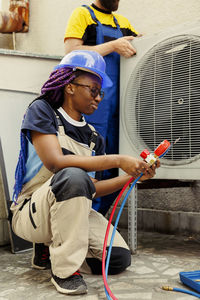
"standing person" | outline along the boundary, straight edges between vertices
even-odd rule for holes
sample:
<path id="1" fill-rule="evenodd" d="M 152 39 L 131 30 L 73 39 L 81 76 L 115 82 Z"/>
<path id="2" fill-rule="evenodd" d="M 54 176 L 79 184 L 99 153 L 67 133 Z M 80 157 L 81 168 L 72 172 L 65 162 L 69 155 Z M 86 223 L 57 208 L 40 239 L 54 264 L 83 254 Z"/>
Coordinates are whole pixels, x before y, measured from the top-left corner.
<path id="1" fill-rule="evenodd" d="M 13 215 L 12 224 L 13 231 L 20 237 L 44 248 L 49 247 L 52 276 L 51 281 L 59 292 L 67 294 L 82 294 L 87 292 L 87 286 L 79 271 L 91 274 L 101 274 L 101 265 L 104 237 L 108 221 L 102 215 L 91 208 L 94 197 L 105 195 L 119 190 L 132 176 L 137 177 L 142 171 L 145 175 L 141 179 L 145 180 L 154 176 L 156 166 L 149 168 L 148 164 L 138 159 L 124 155 L 104 155 L 104 147 L 103 138 L 95 131 L 93 127 L 87 124 L 82 114 L 90 115 L 96 110 L 103 97 L 102 87 L 109 87 L 112 83 L 105 71 L 105 63 L 101 55 L 93 51 L 73 51 L 64 57 L 51 74 L 49 78 L 42 88 L 40 96 L 30 104 L 25 114 L 21 130 L 21 149 L 15 175 L 14 202 L 11 207 Z M 110 261 L 109 274 L 118 274 L 127 268 L 131 262 L 130 250 L 118 231 L 115 237 Z M 100 180 L 102 170 L 121 167 L 125 174 L 112 179 Z M 39 254 L 36 247 L 35 254 Z"/>
<path id="2" fill-rule="evenodd" d="M 93 114 L 86 117 L 87 122 L 93 125 L 98 132 L 104 137 L 106 144 L 106 154 L 114 154 L 119 153 L 119 78 L 120 56 L 121 55 L 127 58 L 130 57 L 136 53 L 136 51 L 130 43 L 138 34 L 131 25 L 127 18 L 121 15 L 112 12 L 118 10 L 119 0 L 95 0 L 93 4 L 89 6 L 84 5 L 74 10 L 68 22 L 65 34 L 65 52 L 68 53 L 73 50 L 78 49 L 84 49 L 97 51 L 99 53 L 103 56 L 106 62 L 106 72 L 112 80 L 113 84 L 112 88 L 107 88 L 105 91 L 105 97 L 99 106 L 98 110 Z M 93 208 L 105 215 L 116 197 L 116 193 L 96 200 L 93 205 Z M 118 173 L 116 169 L 113 169 L 108 171 L 104 172 L 104 178 L 111 178 L 117 176 Z"/>

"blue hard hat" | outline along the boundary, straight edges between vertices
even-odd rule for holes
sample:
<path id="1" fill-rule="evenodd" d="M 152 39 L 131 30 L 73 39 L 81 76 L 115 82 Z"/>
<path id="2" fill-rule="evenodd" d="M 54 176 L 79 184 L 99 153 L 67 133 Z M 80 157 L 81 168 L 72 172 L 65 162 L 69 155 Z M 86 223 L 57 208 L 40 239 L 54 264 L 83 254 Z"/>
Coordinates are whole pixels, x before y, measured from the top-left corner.
<path id="1" fill-rule="evenodd" d="M 111 87 L 113 84 L 111 80 L 105 72 L 106 66 L 106 64 L 103 58 L 98 52 L 87 50 L 75 50 L 71 52 L 64 56 L 60 63 L 53 69 L 55 70 L 64 67 L 70 67 L 84 70 L 85 71 L 93 73 L 100 76 L 102 80 L 102 88 L 104 88 Z"/>

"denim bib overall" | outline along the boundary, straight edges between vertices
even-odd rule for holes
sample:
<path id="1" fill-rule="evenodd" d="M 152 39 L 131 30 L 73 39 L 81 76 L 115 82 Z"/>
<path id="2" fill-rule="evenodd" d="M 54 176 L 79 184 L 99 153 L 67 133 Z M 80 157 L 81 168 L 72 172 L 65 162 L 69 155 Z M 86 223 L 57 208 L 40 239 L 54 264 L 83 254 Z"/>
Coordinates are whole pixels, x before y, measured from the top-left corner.
<path id="1" fill-rule="evenodd" d="M 104 137 L 106 144 L 106 154 L 117 154 L 119 146 L 119 80 L 120 56 L 117 52 L 113 52 L 103 57 L 106 63 L 106 72 L 113 82 L 113 87 L 105 89 L 105 95 L 103 100 L 99 105 L 97 110 L 93 114 L 89 116 L 85 116 L 86 121 L 94 126 L 97 131 Z M 83 7 L 87 8 L 89 11 L 93 20 L 97 23 L 96 32 L 96 45 L 104 43 L 104 36 L 113 37 L 111 38 L 117 39 L 123 36 L 119 25 L 117 20 L 113 14 L 114 23 L 115 22 L 117 28 L 112 28 L 111 26 L 107 26 L 100 23 L 96 17 L 94 12 L 88 5 L 83 5 Z M 116 171 L 109 170 L 103 173 L 105 173 L 104 179 L 113 177 L 117 175 Z M 107 208 L 104 208 L 107 210 L 114 199 L 107 195 L 106 203 L 104 202 Z M 99 210 L 100 206 L 100 200 L 94 199 L 97 201 L 93 203 L 93 209 Z M 106 211 L 102 211 L 103 215 Z"/>

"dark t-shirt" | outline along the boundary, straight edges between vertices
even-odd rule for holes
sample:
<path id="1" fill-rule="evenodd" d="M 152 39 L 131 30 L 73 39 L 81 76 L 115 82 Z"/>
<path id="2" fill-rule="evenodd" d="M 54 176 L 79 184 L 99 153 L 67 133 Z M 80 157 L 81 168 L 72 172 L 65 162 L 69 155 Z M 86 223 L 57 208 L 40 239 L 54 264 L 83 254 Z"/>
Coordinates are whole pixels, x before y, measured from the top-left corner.
<path id="1" fill-rule="evenodd" d="M 32 144 L 30 132 L 32 130 L 42 133 L 47 134 L 58 134 L 58 126 L 55 113 L 53 109 L 45 100 L 41 99 L 37 99 L 28 107 L 21 130 L 25 134 L 28 139 L 28 155 L 26 165 L 26 169 L 27 171 L 23 183 L 25 183 L 35 176 L 43 164 L 39 158 Z M 89 146 L 92 133 L 92 130 L 89 126 L 85 121 L 83 117 L 80 122 L 76 121 L 69 117 L 65 111 L 61 108 L 57 109 L 59 110 L 55 110 L 56 114 L 59 115 L 61 121 L 64 128 L 66 134 L 78 142 Z M 105 149 L 104 140 L 102 136 L 98 134 L 96 141 L 95 148 L 94 146 L 95 155 L 104 155 Z M 96 172 L 95 178 L 99 180 L 101 176 L 101 172 Z"/>

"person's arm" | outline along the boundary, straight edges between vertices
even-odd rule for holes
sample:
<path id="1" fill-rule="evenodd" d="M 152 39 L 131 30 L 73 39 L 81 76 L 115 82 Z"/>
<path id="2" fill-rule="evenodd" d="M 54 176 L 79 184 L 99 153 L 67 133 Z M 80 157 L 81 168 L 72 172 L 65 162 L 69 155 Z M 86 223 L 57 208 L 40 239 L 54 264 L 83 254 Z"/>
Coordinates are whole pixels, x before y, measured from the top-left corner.
<path id="1" fill-rule="evenodd" d="M 123 17 L 123 23 L 125 27 L 129 29 L 129 30 L 125 36 L 115 40 L 98 45 L 88 46 L 84 45 L 84 36 L 88 26 L 93 25 L 93 21 L 88 10 L 82 7 L 77 7 L 72 13 L 70 17 L 66 28 L 64 40 L 65 46 L 65 54 L 66 54 L 74 50 L 80 50 L 80 49 L 96 51 L 103 56 L 107 55 L 114 51 L 123 56 L 128 58 L 136 53 L 136 51 L 130 42 L 133 40 L 137 33 L 126 18 Z"/>
<path id="2" fill-rule="evenodd" d="M 83 45 L 83 41 L 82 39 L 74 38 L 66 38 L 65 41 L 65 54 L 66 54 L 74 50 L 92 50 L 97 52 L 103 56 L 110 54 L 112 52 L 117 52 L 118 54 L 128 58 L 132 56 L 137 52 L 130 42 L 135 38 L 132 36 L 125 36 L 112 41 L 92 46 Z"/>
<path id="3" fill-rule="evenodd" d="M 98 181 L 94 183 L 96 190 L 95 198 L 96 198 L 108 195 L 117 191 L 121 189 L 130 178 L 131 180 L 131 176 L 127 175 L 122 175 L 110 179 L 102 180 Z"/>
<path id="4" fill-rule="evenodd" d="M 141 172 L 147 172 L 149 168 L 149 165 L 143 161 L 133 157 L 126 155 L 111 155 L 89 156 L 67 155 L 63 155 L 58 139 L 55 134 L 45 134 L 34 131 L 31 131 L 32 142 L 35 148 L 38 155 L 46 168 L 55 173 L 60 170 L 67 167 L 77 167 L 83 169 L 87 171 L 100 171 L 113 168 L 120 168 L 126 173 L 134 177 L 138 177 Z"/>
<path id="5" fill-rule="evenodd" d="M 127 175 L 122 175 L 117 177 L 105 180 L 98 181 L 94 183 L 96 189 L 96 193 L 95 198 L 105 196 L 120 190 L 131 178 L 133 176 Z M 156 161 L 158 162 L 150 167 L 145 173 L 146 174 L 142 176 L 139 181 L 141 182 L 149 179 L 155 176 L 156 170 L 156 168 L 160 166 L 160 161 Z M 132 179 L 135 180 L 136 177 Z"/>

